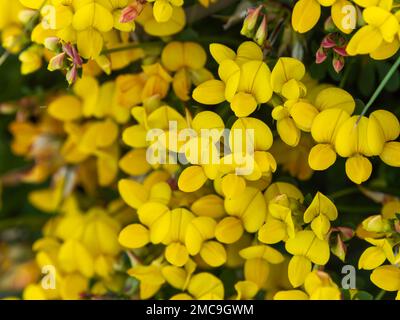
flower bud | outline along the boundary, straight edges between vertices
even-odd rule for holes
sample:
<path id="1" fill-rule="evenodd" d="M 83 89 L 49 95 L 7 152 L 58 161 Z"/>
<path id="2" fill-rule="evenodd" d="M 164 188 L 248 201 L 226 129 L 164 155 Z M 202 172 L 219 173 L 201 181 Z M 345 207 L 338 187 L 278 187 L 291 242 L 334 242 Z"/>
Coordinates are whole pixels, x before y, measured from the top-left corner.
<path id="1" fill-rule="evenodd" d="M 375 232 L 379 233 L 383 232 L 387 232 L 391 230 L 391 227 L 389 221 L 385 219 L 383 219 L 381 215 L 375 215 L 369 217 L 362 222 L 362 225 L 365 230 L 371 232 Z"/>
<path id="2" fill-rule="evenodd" d="M 330 15 L 325 21 L 324 24 L 324 30 L 329 33 L 336 31 L 337 29 Z"/>
<path id="3" fill-rule="evenodd" d="M 45 48 L 51 51 L 55 51 L 59 48 L 60 40 L 59 38 L 55 37 L 47 37 L 44 42 L 44 44 Z"/>
<path id="4" fill-rule="evenodd" d="M 261 4 L 260 6 L 256 8 L 252 8 L 248 9 L 247 15 L 244 21 L 242 29 L 240 33 L 245 36 L 250 37 L 252 37 L 252 34 L 256 26 L 260 12 L 262 8 Z"/>
<path id="5" fill-rule="evenodd" d="M 78 77 L 78 73 L 77 68 L 75 65 L 67 72 L 66 77 L 66 79 L 69 84 L 69 85 L 74 84 Z"/>
<path id="6" fill-rule="evenodd" d="M 334 54 L 334 56 L 332 60 L 332 64 L 335 71 L 338 73 L 343 69 L 345 62 L 343 56 L 340 56 L 336 54 Z"/>
<path id="7" fill-rule="evenodd" d="M 325 61 L 327 57 L 327 55 L 325 51 L 321 46 L 317 51 L 316 54 L 316 58 L 315 62 L 318 64 L 319 64 Z"/>
<path id="8" fill-rule="evenodd" d="M 255 35 L 254 40 L 258 45 L 263 46 L 265 41 L 267 37 L 267 19 L 265 15 Z"/>
<path id="9" fill-rule="evenodd" d="M 66 54 L 67 53 L 63 52 L 51 58 L 48 65 L 48 70 L 51 71 L 59 70 L 63 68 L 65 60 Z"/>
<path id="10" fill-rule="evenodd" d="M 321 43 L 321 47 L 326 49 L 331 48 L 333 48 L 337 46 L 336 41 L 334 39 L 332 34 L 328 34 L 328 35 L 324 37 Z"/>
<path id="11" fill-rule="evenodd" d="M 336 47 L 332 49 L 339 55 L 344 57 L 349 55 L 347 53 L 346 51 L 346 47 Z"/>

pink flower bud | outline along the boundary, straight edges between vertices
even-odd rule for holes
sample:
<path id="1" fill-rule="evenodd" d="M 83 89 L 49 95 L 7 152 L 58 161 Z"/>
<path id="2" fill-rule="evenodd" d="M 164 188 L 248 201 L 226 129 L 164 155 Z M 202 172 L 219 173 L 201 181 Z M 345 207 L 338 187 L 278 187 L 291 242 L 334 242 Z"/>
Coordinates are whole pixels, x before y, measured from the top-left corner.
<path id="1" fill-rule="evenodd" d="M 335 54 L 332 60 L 332 64 L 335 71 L 338 73 L 343 69 L 345 62 L 343 57 Z"/>
<path id="2" fill-rule="evenodd" d="M 321 43 L 321 47 L 328 49 L 329 48 L 333 48 L 337 45 L 333 38 L 334 37 L 330 34 L 326 35 L 328 36 L 325 36 Z"/>
<path id="3" fill-rule="evenodd" d="M 120 23 L 127 23 L 132 21 L 136 19 L 142 11 L 145 3 L 146 3 L 146 1 L 140 0 L 138 0 L 126 7 L 122 10 L 120 19 Z"/>
<path id="4" fill-rule="evenodd" d="M 316 54 L 316 58 L 315 62 L 318 64 L 320 64 L 324 62 L 326 60 L 327 56 L 325 50 L 321 47 L 317 50 Z"/>
<path id="5" fill-rule="evenodd" d="M 66 77 L 67 82 L 68 80 L 69 85 L 74 84 L 78 77 L 77 67 L 75 65 L 67 72 Z"/>
<path id="6" fill-rule="evenodd" d="M 262 8 L 262 5 L 261 5 L 256 8 L 249 9 L 248 12 L 247 16 L 245 20 L 247 20 L 247 26 L 249 30 L 253 30 L 255 27 Z"/>
<path id="7" fill-rule="evenodd" d="M 63 50 L 71 59 L 74 65 L 81 66 L 83 63 L 82 59 L 79 55 L 78 51 L 77 50 L 74 46 L 69 43 L 67 43 L 63 45 Z"/>
<path id="8" fill-rule="evenodd" d="M 334 47 L 333 50 L 338 54 L 341 56 L 346 57 L 344 56 L 348 56 L 347 52 L 346 51 L 346 47 Z"/>
<path id="9" fill-rule="evenodd" d="M 254 40 L 258 45 L 263 46 L 265 41 L 267 37 L 267 20 L 266 16 L 264 16 L 262 21 L 256 32 L 254 39 Z"/>
<path id="10" fill-rule="evenodd" d="M 66 54 L 67 53 L 63 52 L 51 58 L 49 62 L 48 69 L 49 71 L 53 71 L 61 69 L 64 65 L 65 58 Z"/>

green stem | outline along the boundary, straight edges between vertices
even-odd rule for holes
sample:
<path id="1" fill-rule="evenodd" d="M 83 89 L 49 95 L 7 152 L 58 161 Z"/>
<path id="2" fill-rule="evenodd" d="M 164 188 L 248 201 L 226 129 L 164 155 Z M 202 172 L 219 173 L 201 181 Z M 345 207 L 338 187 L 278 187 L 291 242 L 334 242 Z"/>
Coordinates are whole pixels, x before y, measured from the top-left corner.
<path id="1" fill-rule="evenodd" d="M 393 75 L 395 71 L 396 71 L 400 64 L 400 54 L 399 56 L 395 62 L 385 76 L 371 97 L 368 102 L 365 106 L 359 117 L 358 122 L 361 118 L 361 117 L 365 115 L 368 110 L 374 102 Z"/>
<path id="2" fill-rule="evenodd" d="M 381 300 L 385 294 L 386 292 L 386 291 L 382 289 L 377 295 L 375 298 L 375 300 Z"/>
<path id="3" fill-rule="evenodd" d="M 328 197 L 333 200 L 345 196 L 355 193 L 359 192 L 359 189 L 356 187 L 351 187 L 346 189 L 340 190 L 336 192 L 329 194 Z"/>

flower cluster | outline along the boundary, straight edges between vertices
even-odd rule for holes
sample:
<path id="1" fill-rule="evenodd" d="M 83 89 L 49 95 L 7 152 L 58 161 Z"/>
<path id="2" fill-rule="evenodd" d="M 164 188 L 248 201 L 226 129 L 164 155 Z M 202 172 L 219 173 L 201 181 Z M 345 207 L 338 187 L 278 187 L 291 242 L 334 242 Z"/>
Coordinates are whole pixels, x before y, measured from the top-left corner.
<path id="1" fill-rule="evenodd" d="M 42 211 L 39 223 L 22 220 L 34 234 L 42 234 L 34 244 L 21 298 L 28 299 L 271 299 L 331 300 L 363 298 L 363 288 L 374 285 L 392 297 L 400 298 L 399 218 L 400 202 L 395 196 L 400 164 L 400 122 L 395 90 L 399 88 L 398 59 L 391 67 L 389 59 L 400 49 L 398 5 L 392 1 L 348 0 L 299 0 L 292 5 L 280 0 L 240 2 L 205 0 L 192 3 L 179 0 L 0 0 L 1 68 L 11 68 L 17 63 L 21 73 L 0 79 L 5 88 L 0 94 L 0 138 L 11 143 L 0 143 L 2 158 L 0 169 L 0 200 L 1 220 L 32 211 L 31 217 Z M 341 287 L 337 262 L 358 261 L 358 269 L 371 270 L 370 278 L 350 290 Z M 367 103 L 360 100 L 362 89 L 377 80 L 381 81 Z M 14 205 L 7 197 L 25 183 L 30 184 L 19 207 L 19 192 Z M 325 7 L 331 11 L 322 29 L 317 24 Z M 218 28 L 221 16 L 226 22 L 221 33 Z M 370 245 L 360 250 L 360 238 Z M 22 234 L 10 231 L 4 238 Z M 302 36 L 313 28 L 320 32 Z M 13 53 L 20 59 L 6 60 Z M 333 58 L 327 70 L 325 62 Z M 1 132 L 6 127 L 11 134 Z"/>
<path id="2" fill-rule="evenodd" d="M 90 208 L 86 213 L 80 209 L 75 197 L 71 196 L 64 201 L 60 209 L 60 214 L 56 217 L 49 220 L 43 228 L 43 237 L 34 243 L 33 249 L 36 253 L 36 262 L 40 268 L 51 268 L 45 271 L 55 277 L 51 280 L 43 278 L 40 283 L 31 284 L 26 287 L 23 294 L 24 299 L 35 300 L 58 299 L 72 300 L 82 298 L 81 293 L 90 292 L 95 295 L 103 294 L 109 291 L 116 291 L 122 284 L 113 267 L 117 263 L 121 249 L 117 241 L 122 222 L 126 219 L 126 214 L 112 211 L 112 206 L 107 210 L 97 207 Z M 92 279 L 96 280 L 94 284 L 90 285 Z"/>
<path id="3" fill-rule="evenodd" d="M 372 245 L 366 249 L 359 258 L 358 265 L 359 269 L 373 270 L 370 276 L 372 282 L 381 289 L 388 291 L 397 291 L 396 299 L 400 299 L 400 288 L 398 279 L 400 275 L 399 262 L 400 262 L 399 247 L 399 234 L 400 226 L 398 213 L 400 209 L 400 202 L 397 198 L 386 201 L 381 210 L 381 214 L 371 216 L 364 220 L 357 230 L 357 235 Z M 384 264 L 387 260 L 390 264 Z"/>
<path id="4" fill-rule="evenodd" d="M 309 206 L 304 206 L 304 198 L 300 190 L 291 184 L 280 182 L 271 184 L 248 187 L 233 197 L 225 196 L 222 192 L 210 193 L 210 189 L 205 187 L 195 193 L 185 193 L 171 188 L 170 174 L 164 171 L 153 171 L 141 184 L 133 180 L 125 179 L 119 182 L 120 194 L 126 203 L 137 210 L 138 222 L 125 227 L 119 235 L 119 241 L 122 246 L 132 249 L 138 255 L 152 246 L 162 244 L 165 248 L 155 256 L 150 264 L 137 263 L 127 272 L 140 281 L 140 297 L 146 299 L 155 295 L 165 282 L 183 292 L 169 298 L 179 298 L 220 299 L 224 297 L 224 285 L 211 274 L 200 270 L 224 266 L 231 267 L 243 267 L 244 279 L 235 283 L 236 299 L 251 299 L 261 290 L 266 290 L 269 295 L 276 293 L 279 287 L 268 286 L 274 264 L 287 272 L 289 282 L 283 287 L 288 289 L 301 287 L 306 281 L 305 288 L 312 300 L 326 294 L 329 298 L 340 299 L 340 291 L 325 273 L 318 271 L 312 272 L 312 264 L 323 266 L 328 262 L 330 254 L 328 240 L 330 233 L 330 221 L 336 220 L 338 212 L 334 204 L 323 194 L 317 193 Z M 310 289 L 307 283 L 307 278 L 321 278 L 321 283 Z M 271 245 L 282 241 L 285 243 L 285 256 Z M 304 293 L 299 289 L 290 291 L 278 292 L 276 298 L 289 294 Z M 197 287 L 194 283 L 208 278 L 207 285 Z"/>

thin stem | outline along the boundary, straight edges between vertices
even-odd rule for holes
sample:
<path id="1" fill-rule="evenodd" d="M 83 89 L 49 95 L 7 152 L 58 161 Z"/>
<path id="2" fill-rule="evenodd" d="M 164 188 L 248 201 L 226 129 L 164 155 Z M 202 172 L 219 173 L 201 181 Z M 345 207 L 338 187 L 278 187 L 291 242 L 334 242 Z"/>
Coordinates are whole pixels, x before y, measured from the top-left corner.
<path id="1" fill-rule="evenodd" d="M 385 294 L 386 292 L 386 291 L 382 289 L 377 295 L 375 298 L 375 300 L 381 300 Z"/>
<path id="2" fill-rule="evenodd" d="M 400 64 L 400 54 L 399 56 L 395 62 L 385 76 L 371 97 L 361 113 L 357 122 L 361 119 L 361 117 L 365 115 L 368 110 L 374 102 L 393 75 L 395 71 L 396 71 Z"/>
<path id="3" fill-rule="evenodd" d="M 8 51 L 6 51 L 1 55 L 0 60 L 0 68 L 8 58 L 10 56 L 10 52 Z"/>
<path id="4" fill-rule="evenodd" d="M 336 192 L 329 194 L 328 197 L 333 200 L 345 196 L 355 193 L 359 192 L 359 189 L 356 187 L 351 187 L 346 189 L 340 190 Z"/>

